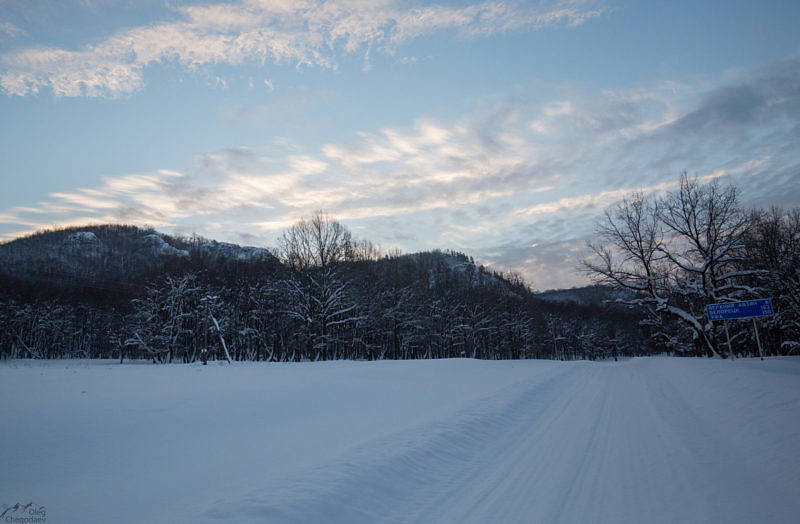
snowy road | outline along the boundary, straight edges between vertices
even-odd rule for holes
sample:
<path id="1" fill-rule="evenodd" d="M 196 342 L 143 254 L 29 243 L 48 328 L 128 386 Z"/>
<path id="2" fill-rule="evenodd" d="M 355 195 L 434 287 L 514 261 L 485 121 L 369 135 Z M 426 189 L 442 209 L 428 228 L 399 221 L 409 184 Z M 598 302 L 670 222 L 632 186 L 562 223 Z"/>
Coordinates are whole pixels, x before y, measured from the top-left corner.
<path id="1" fill-rule="evenodd" d="M 0 485 L 6 506 L 27 498 L 48 506 L 53 522 L 147 521 L 152 522 L 437 522 L 780 523 L 797 522 L 800 511 L 800 360 L 736 361 L 655 358 L 599 363 L 437 361 L 215 367 L 211 368 L 90 365 L 83 368 L 0 366 L 0 387 L 4 396 L 1 420 L 17 422 L 3 428 L 0 455 L 6 471 Z M 39 375 L 50 381 L 21 400 L 25 389 Z M 54 426 L 61 427 L 61 446 L 52 447 Z M 99 436 L 85 433 L 87 424 L 101 432 Z"/>

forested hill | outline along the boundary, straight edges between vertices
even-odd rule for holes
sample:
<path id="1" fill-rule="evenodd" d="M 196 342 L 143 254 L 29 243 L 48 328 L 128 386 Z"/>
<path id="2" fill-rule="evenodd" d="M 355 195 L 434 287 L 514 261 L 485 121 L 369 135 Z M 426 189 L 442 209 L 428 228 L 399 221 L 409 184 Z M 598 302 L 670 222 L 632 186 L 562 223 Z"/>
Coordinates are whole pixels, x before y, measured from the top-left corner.
<path id="1" fill-rule="evenodd" d="M 96 289 L 122 294 L 139 292 L 149 283 L 167 274 L 181 274 L 193 271 L 214 275 L 218 278 L 238 276 L 240 272 L 258 267 L 260 271 L 274 271 L 281 264 L 267 249 L 216 242 L 195 236 L 190 238 L 166 235 L 149 228 L 121 225 L 100 225 L 41 231 L 0 245 L 0 272 L 6 278 L 30 284 L 45 295 L 57 289 L 89 291 Z"/>
<path id="2" fill-rule="evenodd" d="M 521 279 L 492 272 L 461 253 L 436 251 L 404 255 L 381 255 L 367 242 L 354 241 L 347 233 L 329 257 L 316 258 L 285 235 L 280 258 L 264 248 L 245 247 L 194 237 L 176 237 L 132 226 L 104 225 L 45 231 L 0 245 L 0 321 L 4 327 L 0 337 L 1 357 L 61 358 L 66 357 L 115 358 L 146 358 L 158 362 L 194 362 L 205 349 L 212 359 L 296 361 L 326 359 L 390 359 L 465 357 L 484 358 L 605 358 L 659 351 L 638 327 L 638 318 L 626 309 L 605 307 L 601 301 L 561 303 L 540 299 Z"/>

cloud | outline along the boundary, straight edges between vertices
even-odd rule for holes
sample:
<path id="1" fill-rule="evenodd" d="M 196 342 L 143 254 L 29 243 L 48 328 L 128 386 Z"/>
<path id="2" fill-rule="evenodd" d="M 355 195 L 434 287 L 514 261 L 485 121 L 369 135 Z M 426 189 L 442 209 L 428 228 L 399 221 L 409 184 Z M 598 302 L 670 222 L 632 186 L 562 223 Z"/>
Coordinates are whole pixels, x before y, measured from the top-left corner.
<path id="1" fill-rule="evenodd" d="M 341 142 L 325 144 L 316 151 L 303 151 L 290 143 L 283 149 L 223 148 L 203 154 L 187 169 L 110 177 L 97 187 L 52 194 L 47 202 L 3 210 L 0 220 L 18 231 L 84 219 L 156 225 L 235 241 L 247 232 L 247 241 L 271 245 L 282 228 L 321 207 L 381 245 L 413 250 L 437 247 L 461 249 L 500 270 L 516 269 L 542 289 L 579 284 L 584 280 L 575 270 L 602 210 L 632 191 L 660 192 L 672 189 L 682 171 L 737 184 L 745 205 L 796 205 L 800 200 L 800 154 L 797 147 L 800 111 L 800 59 L 794 58 L 741 74 L 726 82 L 708 86 L 666 84 L 586 96 L 574 93 L 567 98 L 556 85 L 551 96 L 538 100 L 514 94 L 453 122 L 421 118 L 406 126 L 358 133 Z"/>
<path id="2" fill-rule="evenodd" d="M 9 40 L 28 36 L 27 32 L 10 22 L 6 21 L 0 23 L 0 41 L 7 39 Z"/>
<path id="3" fill-rule="evenodd" d="M 465 38 L 479 38 L 512 31 L 534 30 L 557 24 L 576 26 L 602 13 L 590 0 L 581 2 L 558 0 L 534 4 L 493 0 L 457 7 L 434 5 L 413 8 L 400 1 L 361 2 L 349 0 L 326 1 L 316 0 L 274 1 L 242 0 L 230 3 L 175 7 L 175 20 L 122 30 L 103 40 L 74 50 L 36 46 L 7 53 L 1 57 L 0 86 L 6 93 L 22 96 L 50 88 L 56 96 L 112 97 L 131 93 L 144 87 L 143 71 L 152 64 L 175 63 L 192 70 L 217 64 L 282 63 L 336 69 L 340 57 L 376 49 L 392 54 L 403 43 L 450 30 Z M 9 34 L 19 28 L 5 22 L 0 29 Z"/>

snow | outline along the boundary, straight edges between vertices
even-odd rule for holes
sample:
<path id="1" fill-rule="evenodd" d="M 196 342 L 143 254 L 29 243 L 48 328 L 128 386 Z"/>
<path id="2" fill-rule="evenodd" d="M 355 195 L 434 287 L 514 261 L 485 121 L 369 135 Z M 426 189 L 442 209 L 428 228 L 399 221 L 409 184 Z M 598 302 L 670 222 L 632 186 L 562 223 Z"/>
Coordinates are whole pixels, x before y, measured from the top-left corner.
<path id="1" fill-rule="evenodd" d="M 169 256 L 175 256 L 188 257 L 190 253 L 186 250 L 179 250 L 167 242 L 160 236 L 157 234 L 149 234 L 143 237 L 145 242 L 152 246 L 155 251 L 159 254 Z"/>
<path id="2" fill-rule="evenodd" d="M 469 360 L 181 365 L 123 364 L 107 361 L 13 361 L 0 363 L 0 465 L 0 505 L 30 502 L 45 506 L 51 522 L 473 522 L 744 523 L 795 522 L 800 510 L 800 358 L 737 361 L 649 358 L 618 362 L 484 361 Z"/>
<path id="3" fill-rule="evenodd" d="M 80 231 L 72 234 L 67 238 L 71 242 L 81 244 L 88 244 L 93 245 L 100 244 L 100 241 L 97 237 L 93 232 L 84 231 Z"/>
<path id="4" fill-rule="evenodd" d="M 242 261 L 248 261 L 267 260 L 273 257 L 268 249 L 251 246 L 242 246 L 225 242 L 210 241 L 200 245 L 200 249 L 205 252 L 223 256 Z"/>

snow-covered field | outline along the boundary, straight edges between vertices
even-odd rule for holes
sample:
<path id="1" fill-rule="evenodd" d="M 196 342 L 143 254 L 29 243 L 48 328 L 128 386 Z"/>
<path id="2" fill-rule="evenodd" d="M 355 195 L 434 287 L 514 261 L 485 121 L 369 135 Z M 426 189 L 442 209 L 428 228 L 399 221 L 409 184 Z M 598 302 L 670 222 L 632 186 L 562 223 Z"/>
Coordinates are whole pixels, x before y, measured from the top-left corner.
<path id="1" fill-rule="evenodd" d="M 172 365 L 76 361 L 0 362 L 0 507 L 32 501 L 47 508 L 47 523 L 172 522 L 355 522 L 662 523 L 787 523 L 800 521 L 800 359 L 742 360 L 735 361 L 653 358 L 622 362 L 474 361 L 338 362 L 294 364 Z"/>

